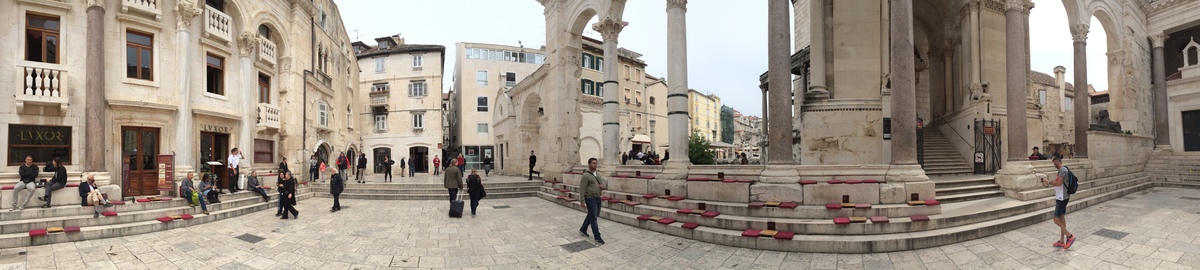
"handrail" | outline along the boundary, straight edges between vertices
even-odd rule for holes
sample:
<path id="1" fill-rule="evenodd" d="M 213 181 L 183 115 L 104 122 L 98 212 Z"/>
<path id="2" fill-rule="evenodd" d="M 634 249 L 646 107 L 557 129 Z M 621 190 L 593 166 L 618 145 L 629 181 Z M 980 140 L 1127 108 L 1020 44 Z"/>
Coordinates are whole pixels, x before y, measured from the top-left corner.
<path id="1" fill-rule="evenodd" d="M 949 123 L 945 115 L 939 113 L 934 115 L 935 117 L 934 121 L 930 123 L 930 127 L 935 127 L 939 124 L 947 124 L 950 128 L 955 134 L 957 136 L 969 145 L 970 147 L 975 148 L 973 140 L 968 140 L 963 137 L 953 125 L 949 125 Z"/>

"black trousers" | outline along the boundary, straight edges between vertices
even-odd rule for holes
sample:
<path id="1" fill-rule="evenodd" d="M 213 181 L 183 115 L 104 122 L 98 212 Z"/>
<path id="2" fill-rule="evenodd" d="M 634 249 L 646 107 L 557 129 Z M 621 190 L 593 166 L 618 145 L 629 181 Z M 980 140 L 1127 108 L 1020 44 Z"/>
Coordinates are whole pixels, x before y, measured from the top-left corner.
<path id="1" fill-rule="evenodd" d="M 240 179 L 239 178 L 239 172 L 235 169 L 230 172 L 230 179 L 226 182 L 228 182 L 228 186 L 227 188 L 231 193 L 234 192 L 239 191 L 237 187 Z"/>
<path id="2" fill-rule="evenodd" d="M 386 169 L 385 170 L 384 179 L 387 180 L 393 179 L 392 178 L 392 173 L 390 168 Z"/>
<path id="3" fill-rule="evenodd" d="M 340 202 L 339 200 L 340 194 L 331 194 L 333 198 L 333 202 L 334 201 L 332 209 L 336 210 L 340 210 Z"/>
<path id="4" fill-rule="evenodd" d="M 535 172 L 534 169 L 534 165 L 532 164 L 530 164 L 529 171 L 529 180 L 533 180 L 532 179 Z"/>
<path id="5" fill-rule="evenodd" d="M 283 205 L 284 209 L 283 214 L 283 218 L 287 218 L 289 213 L 291 213 L 293 217 L 298 215 L 298 211 L 294 208 L 293 203 L 295 199 L 296 198 L 287 198 L 287 194 L 284 194 L 281 200 L 280 200 Z"/>
<path id="6" fill-rule="evenodd" d="M 449 195 L 449 201 L 451 202 L 455 201 L 459 191 L 459 189 L 449 188 L 448 187 Z"/>

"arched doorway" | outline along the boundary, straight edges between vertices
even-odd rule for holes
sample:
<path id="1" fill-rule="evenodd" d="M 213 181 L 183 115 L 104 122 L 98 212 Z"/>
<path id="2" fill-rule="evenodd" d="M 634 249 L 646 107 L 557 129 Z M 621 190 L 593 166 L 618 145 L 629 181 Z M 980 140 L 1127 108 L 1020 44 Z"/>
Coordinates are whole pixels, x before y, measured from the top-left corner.
<path id="1" fill-rule="evenodd" d="M 374 161 L 375 166 L 373 166 L 374 173 L 384 173 L 386 167 L 384 164 L 386 158 L 391 158 L 391 148 L 385 147 L 381 147 L 377 148 L 374 148 L 372 152 L 373 152 L 372 160 Z"/>
<path id="2" fill-rule="evenodd" d="M 357 147 L 352 144 L 347 148 L 346 153 L 347 159 L 349 160 L 349 164 L 348 168 L 350 168 L 351 173 L 352 173 L 356 172 L 355 167 L 356 169 L 358 158 L 358 154 L 356 151 Z"/>
<path id="3" fill-rule="evenodd" d="M 410 147 L 408 156 L 412 161 L 412 165 L 414 172 L 419 173 L 427 173 L 429 169 L 429 148 L 422 146 L 416 146 L 414 147 Z"/>
<path id="4" fill-rule="evenodd" d="M 332 152 L 332 148 L 326 143 L 321 143 L 317 148 L 315 152 L 317 156 L 319 162 L 323 162 L 328 166 L 332 166 L 332 163 L 330 163 L 330 153 Z"/>

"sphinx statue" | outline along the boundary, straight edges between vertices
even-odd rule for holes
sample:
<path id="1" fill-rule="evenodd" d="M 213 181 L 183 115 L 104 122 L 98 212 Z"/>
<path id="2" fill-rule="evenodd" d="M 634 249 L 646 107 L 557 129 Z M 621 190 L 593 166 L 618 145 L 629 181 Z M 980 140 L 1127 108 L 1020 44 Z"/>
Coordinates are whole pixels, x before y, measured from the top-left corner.
<path id="1" fill-rule="evenodd" d="M 1122 129 L 1119 122 L 1113 121 L 1109 118 L 1109 114 L 1107 110 L 1101 110 L 1099 113 L 1099 119 L 1094 123 L 1090 125 L 1089 130 L 1093 130 L 1100 131 L 1116 133 L 1122 133 Z"/>

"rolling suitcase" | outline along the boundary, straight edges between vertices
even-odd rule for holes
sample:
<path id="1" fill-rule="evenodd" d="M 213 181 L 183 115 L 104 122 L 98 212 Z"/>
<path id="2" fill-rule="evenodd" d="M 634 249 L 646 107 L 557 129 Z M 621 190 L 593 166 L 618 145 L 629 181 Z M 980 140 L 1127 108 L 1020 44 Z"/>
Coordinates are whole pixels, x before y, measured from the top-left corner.
<path id="1" fill-rule="evenodd" d="M 458 197 L 455 200 L 451 202 L 451 206 L 449 212 L 449 216 L 452 218 L 462 218 L 463 214 L 464 207 L 464 203 L 461 199 L 461 190 Z"/>

